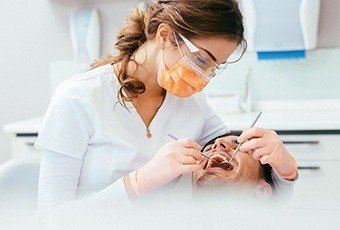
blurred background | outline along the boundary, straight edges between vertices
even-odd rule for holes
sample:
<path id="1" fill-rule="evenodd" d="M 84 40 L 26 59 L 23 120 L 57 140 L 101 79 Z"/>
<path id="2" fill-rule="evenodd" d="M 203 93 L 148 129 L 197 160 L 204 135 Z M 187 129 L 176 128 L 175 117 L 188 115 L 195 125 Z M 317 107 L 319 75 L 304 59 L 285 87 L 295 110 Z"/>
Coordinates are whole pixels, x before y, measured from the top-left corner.
<path id="1" fill-rule="evenodd" d="M 271 1 L 270 8 L 265 8 L 265 0 L 239 1 L 244 14 L 250 48 L 240 62 L 228 66 L 227 70 L 210 82 L 205 91 L 212 106 L 232 130 L 244 129 L 254 117 L 257 110 L 265 111 L 258 125 L 275 130 L 280 134 L 299 163 L 301 183 L 297 187 L 292 206 L 339 209 L 339 198 L 340 186 L 338 180 L 340 173 L 340 88 L 340 0 L 281 0 Z M 143 2 L 135 0 L 44 0 L 26 1 L 13 0 L 0 2 L 0 66 L 0 128 L 0 164 L 12 158 L 27 156 L 39 156 L 33 145 L 38 132 L 40 123 L 56 86 L 74 74 L 85 71 L 91 58 L 103 57 L 109 52 L 114 53 L 115 37 L 125 18 L 134 7 L 143 7 Z M 314 204 L 309 201 L 316 197 L 320 198 Z M 315 187 L 315 180 L 319 180 L 319 186 Z"/>

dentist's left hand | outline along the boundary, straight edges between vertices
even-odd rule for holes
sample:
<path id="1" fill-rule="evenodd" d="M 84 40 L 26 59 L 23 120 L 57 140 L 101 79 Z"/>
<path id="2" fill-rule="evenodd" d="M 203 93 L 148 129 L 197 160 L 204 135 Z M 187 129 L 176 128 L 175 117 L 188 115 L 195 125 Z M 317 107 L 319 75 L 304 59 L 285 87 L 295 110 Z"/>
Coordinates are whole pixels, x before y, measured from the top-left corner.
<path id="1" fill-rule="evenodd" d="M 297 174 L 297 164 L 295 160 L 292 155 L 288 152 L 283 143 L 275 131 L 259 128 L 254 127 L 250 128 L 244 129 L 242 134 L 238 137 L 238 142 L 242 143 L 240 147 L 240 151 L 247 152 L 252 152 L 254 159 L 259 160 L 263 164 L 269 164 L 282 176 L 287 179 L 291 179 L 296 178 Z"/>
<path id="2" fill-rule="evenodd" d="M 195 142 L 191 140 L 187 139 L 181 139 L 166 144 L 158 150 L 154 156 L 146 165 L 141 168 L 130 173 L 129 177 L 132 188 L 135 194 L 138 196 L 154 188 L 158 187 L 171 181 L 182 174 L 189 173 L 196 171 L 203 168 L 203 165 L 198 163 L 203 161 L 203 157 L 200 153 L 201 147 Z"/>

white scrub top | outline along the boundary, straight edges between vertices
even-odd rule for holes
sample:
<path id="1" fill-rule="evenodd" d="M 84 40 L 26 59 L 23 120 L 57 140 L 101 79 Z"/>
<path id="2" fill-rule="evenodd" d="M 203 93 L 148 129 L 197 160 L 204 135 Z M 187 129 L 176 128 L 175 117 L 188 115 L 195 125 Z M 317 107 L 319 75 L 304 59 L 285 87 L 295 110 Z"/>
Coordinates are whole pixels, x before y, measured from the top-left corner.
<path id="1" fill-rule="evenodd" d="M 84 73 L 75 75 L 58 86 L 53 95 L 45 115 L 35 144 L 36 148 L 48 152 L 53 152 L 52 157 L 43 156 L 42 166 L 39 185 L 39 202 L 47 199 L 52 206 L 55 197 L 48 197 L 53 193 L 51 184 L 58 180 L 56 179 L 46 182 L 45 179 L 57 174 L 55 171 L 45 174 L 51 169 L 46 165 L 55 165 L 51 159 L 58 158 L 60 167 L 52 166 L 60 171 L 62 167 L 67 167 L 68 162 L 78 162 L 76 166 L 69 165 L 69 169 L 64 169 L 65 173 L 72 168 L 80 168 L 74 172 L 78 178 L 72 178 L 74 184 L 67 184 L 68 188 L 74 186 L 78 200 L 94 193 L 103 203 L 107 197 L 107 205 L 114 205 L 115 202 L 128 201 L 122 178 L 130 172 L 141 167 L 147 163 L 157 151 L 161 147 L 168 142 L 173 141 L 167 134 L 171 134 L 179 138 L 189 138 L 202 145 L 213 138 L 229 131 L 207 103 L 203 94 L 199 93 L 187 98 L 180 98 L 167 93 L 162 105 L 153 119 L 149 127 L 152 137 L 148 139 L 146 127 L 132 103 L 128 102 L 129 111 L 120 104 L 117 99 L 119 83 L 111 65 L 109 64 Z M 49 207 L 45 202 L 43 210 Z M 66 202 L 71 197 L 61 202 Z"/>

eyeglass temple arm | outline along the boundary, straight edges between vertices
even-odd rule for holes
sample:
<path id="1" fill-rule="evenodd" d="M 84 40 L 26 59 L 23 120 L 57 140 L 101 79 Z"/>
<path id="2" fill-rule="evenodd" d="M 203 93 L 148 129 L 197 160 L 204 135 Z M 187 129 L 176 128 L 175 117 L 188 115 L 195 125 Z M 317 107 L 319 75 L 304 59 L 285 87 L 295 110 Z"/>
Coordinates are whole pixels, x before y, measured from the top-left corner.
<path id="1" fill-rule="evenodd" d="M 182 35 L 179 33 L 179 35 L 184 42 L 192 53 L 194 52 L 198 52 L 199 50 L 196 46 L 187 39 Z M 177 43 L 179 44 L 177 38 L 176 34 L 174 33 L 175 38 Z"/>

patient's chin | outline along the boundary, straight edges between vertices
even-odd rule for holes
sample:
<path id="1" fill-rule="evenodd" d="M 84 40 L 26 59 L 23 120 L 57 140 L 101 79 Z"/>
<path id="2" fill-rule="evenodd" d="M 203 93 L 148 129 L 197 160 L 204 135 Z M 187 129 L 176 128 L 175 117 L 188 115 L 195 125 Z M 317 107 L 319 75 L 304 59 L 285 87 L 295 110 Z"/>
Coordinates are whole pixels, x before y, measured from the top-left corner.
<path id="1" fill-rule="evenodd" d="M 200 178 L 197 180 L 195 184 L 197 188 L 205 188 L 218 187 L 222 187 L 226 182 L 224 181 L 218 176 L 214 174 L 208 174 L 204 175 Z"/>
<path id="2" fill-rule="evenodd" d="M 227 181 L 222 179 L 218 176 L 216 175 L 204 175 L 196 181 L 194 188 L 194 193 L 199 195 L 200 194 L 207 194 L 211 193 L 213 195 L 217 195 L 215 194 L 221 193 L 225 195 L 228 194 L 232 196 L 242 196 L 246 197 L 253 196 L 254 192 L 255 186 L 252 185 L 247 183 L 243 183 L 232 181 Z"/>

